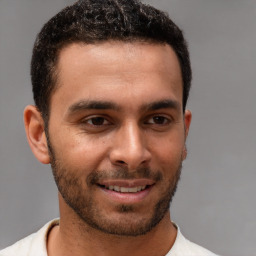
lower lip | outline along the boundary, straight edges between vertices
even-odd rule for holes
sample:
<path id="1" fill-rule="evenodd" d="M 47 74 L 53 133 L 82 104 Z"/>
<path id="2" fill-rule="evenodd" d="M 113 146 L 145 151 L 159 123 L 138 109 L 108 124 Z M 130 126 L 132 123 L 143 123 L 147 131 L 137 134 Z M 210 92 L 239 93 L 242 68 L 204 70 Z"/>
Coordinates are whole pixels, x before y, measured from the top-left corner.
<path id="1" fill-rule="evenodd" d="M 110 200 L 115 201 L 119 203 L 127 204 L 131 204 L 138 203 L 144 200 L 149 194 L 153 186 L 151 186 L 145 189 L 145 190 L 134 193 L 124 193 L 118 192 L 111 190 L 106 189 L 101 187 L 100 188 Z"/>

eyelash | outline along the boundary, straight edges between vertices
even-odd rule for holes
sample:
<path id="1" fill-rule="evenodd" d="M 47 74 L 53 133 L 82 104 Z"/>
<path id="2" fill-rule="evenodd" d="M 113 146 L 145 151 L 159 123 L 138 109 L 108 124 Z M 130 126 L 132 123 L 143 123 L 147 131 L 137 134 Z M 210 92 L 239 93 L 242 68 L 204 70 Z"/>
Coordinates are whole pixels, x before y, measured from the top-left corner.
<path id="1" fill-rule="evenodd" d="M 163 115 L 153 115 L 155 116 L 151 116 L 146 123 L 146 124 L 163 125 L 161 126 L 167 125 L 171 123 L 171 118 L 169 118 Z M 160 123 L 156 123 L 157 121 L 157 120 L 155 120 L 155 121 L 154 123 L 150 123 L 149 120 L 152 119 L 152 120 L 156 119 L 157 119 L 158 118 L 158 122 L 159 121 L 163 121 L 165 123 L 158 124 Z"/>
<path id="2" fill-rule="evenodd" d="M 105 127 L 112 124 L 112 122 L 108 120 L 109 119 L 103 116 L 94 116 L 81 121 L 83 125 L 87 125 L 86 124 L 94 128 L 100 128 Z M 154 115 L 146 118 L 142 123 L 145 125 L 165 126 L 169 125 L 172 121 L 170 117 L 168 117 L 158 114 L 160 115 Z M 157 123 L 157 121 L 160 121 L 160 123 Z M 95 124 L 98 122 L 99 122 L 99 124 Z"/>
<path id="3" fill-rule="evenodd" d="M 103 116 L 91 116 L 81 120 L 80 122 L 84 130 L 85 129 L 105 129 L 113 124 L 113 122 L 109 120 L 110 119 Z"/>
<path id="4" fill-rule="evenodd" d="M 106 118 L 98 116 L 94 117 L 93 117 L 89 119 L 88 118 L 86 122 L 89 124 L 93 126 L 100 126 L 105 125 L 107 124 L 103 124 L 107 121 L 108 123 L 110 123 Z M 97 123 L 97 121 L 104 121 L 103 122 L 102 124 L 95 124 L 94 125 L 93 121 L 96 121 L 96 122 Z M 91 124 L 90 122 L 91 120 Z"/>

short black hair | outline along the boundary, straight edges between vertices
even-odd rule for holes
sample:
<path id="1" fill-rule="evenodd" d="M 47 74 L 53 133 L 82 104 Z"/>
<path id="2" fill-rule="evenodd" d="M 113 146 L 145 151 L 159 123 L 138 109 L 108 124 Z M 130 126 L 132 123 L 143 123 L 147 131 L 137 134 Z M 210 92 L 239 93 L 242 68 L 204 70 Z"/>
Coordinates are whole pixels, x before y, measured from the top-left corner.
<path id="1" fill-rule="evenodd" d="M 48 21 L 37 36 L 34 46 L 31 64 L 31 76 L 35 105 L 41 113 L 47 125 L 50 110 L 49 108 L 51 95 L 56 87 L 57 77 L 56 67 L 60 51 L 66 46 L 72 43 L 81 42 L 87 44 L 94 44 L 106 41 L 113 40 L 127 42 L 140 41 L 144 42 L 166 44 L 170 45 L 175 52 L 178 58 L 182 72 L 183 86 L 183 112 L 185 109 L 191 85 L 191 81 L 192 75 L 188 48 L 182 32 L 167 14 L 149 5 L 144 4 L 137 0 L 81 0 L 65 8 Z"/>

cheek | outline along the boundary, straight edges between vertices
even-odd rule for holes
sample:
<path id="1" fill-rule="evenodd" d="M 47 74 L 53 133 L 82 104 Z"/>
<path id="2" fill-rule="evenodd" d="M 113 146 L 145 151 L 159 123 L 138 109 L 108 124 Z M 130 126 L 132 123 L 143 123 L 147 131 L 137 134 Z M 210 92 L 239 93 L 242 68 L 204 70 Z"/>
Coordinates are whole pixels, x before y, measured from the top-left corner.
<path id="1" fill-rule="evenodd" d="M 171 169 L 176 168 L 179 166 L 182 159 L 182 155 L 184 147 L 184 140 L 182 136 L 177 135 L 160 140 L 156 141 L 152 145 L 152 154 L 154 157 L 155 162 L 164 169 L 169 168 L 167 169 L 173 168 Z"/>
<path id="2" fill-rule="evenodd" d="M 95 139 L 89 138 L 84 134 L 78 134 L 72 135 L 71 133 L 59 134 L 61 136 L 55 137 L 55 141 L 52 141 L 52 145 L 57 159 L 67 166 L 73 169 L 78 170 L 93 170 L 97 169 L 102 160 L 103 160 L 106 153 L 106 143 L 102 138 L 101 140 L 97 139 L 97 142 Z"/>

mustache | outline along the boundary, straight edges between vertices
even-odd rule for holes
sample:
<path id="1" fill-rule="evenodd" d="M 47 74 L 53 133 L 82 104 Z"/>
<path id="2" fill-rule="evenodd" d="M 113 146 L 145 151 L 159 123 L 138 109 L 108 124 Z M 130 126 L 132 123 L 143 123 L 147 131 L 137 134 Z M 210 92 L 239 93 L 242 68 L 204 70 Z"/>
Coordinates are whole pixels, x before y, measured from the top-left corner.
<path id="1" fill-rule="evenodd" d="M 107 179 L 127 179 L 125 180 L 134 179 L 140 179 L 145 178 L 154 180 L 156 182 L 160 181 L 164 178 L 163 177 L 162 173 L 159 171 L 154 171 L 150 168 L 137 168 L 136 170 L 130 171 L 128 168 L 124 167 L 119 169 L 111 170 L 96 170 L 92 172 L 87 176 L 86 181 L 87 185 L 93 185 L 98 184 L 100 180 Z"/>

